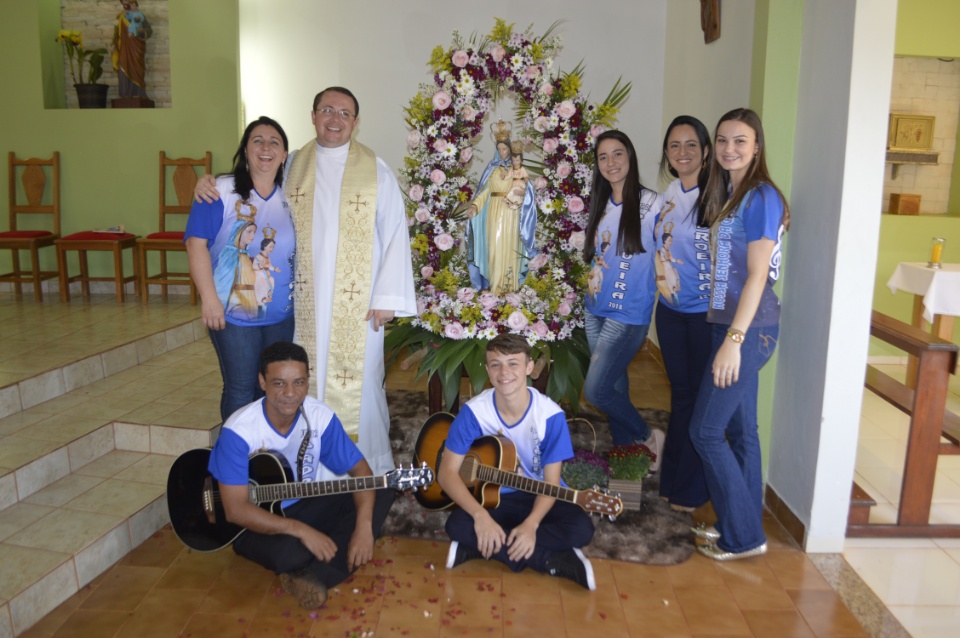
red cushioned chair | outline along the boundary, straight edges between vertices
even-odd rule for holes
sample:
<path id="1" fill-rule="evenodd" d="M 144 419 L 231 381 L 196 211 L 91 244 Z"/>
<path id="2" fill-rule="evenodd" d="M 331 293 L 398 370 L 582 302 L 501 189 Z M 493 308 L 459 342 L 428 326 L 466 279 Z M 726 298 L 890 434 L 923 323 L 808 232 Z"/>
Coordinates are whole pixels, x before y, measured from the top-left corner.
<path id="1" fill-rule="evenodd" d="M 11 250 L 12 269 L 10 273 L 0 274 L 0 281 L 13 282 L 17 298 L 22 297 L 22 284 L 32 282 L 35 300 L 42 301 L 42 280 L 57 278 L 57 271 L 42 271 L 39 262 L 39 249 L 46 247 L 53 247 L 60 231 L 59 153 L 55 151 L 50 159 L 17 159 L 13 152 L 8 153 L 9 232 L 0 232 L 0 249 Z M 49 215 L 52 219 L 52 230 L 22 228 L 18 226 L 18 215 L 30 216 Z M 48 167 L 51 175 L 52 204 L 43 205 L 43 197 L 47 182 L 47 175 L 44 167 Z M 30 252 L 31 270 L 21 269 L 19 253 L 22 249 Z M 27 203 L 18 203 L 17 172 L 21 174 L 22 191 Z"/>
<path id="2" fill-rule="evenodd" d="M 206 174 L 211 173 L 211 154 L 208 150 L 203 158 L 168 158 L 162 150 L 160 156 L 159 207 L 159 231 L 137 240 L 137 245 L 142 303 L 148 303 L 149 285 L 160 285 L 163 300 L 167 300 L 167 287 L 171 285 L 189 285 L 191 306 L 197 303 L 197 290 L 188 272 L 170 272 L 167 266 L 167 252 L 185 252 L 184 232 L 168 230 L 167 215 L 188 215 L 192 205 L 194 189 L 198 180 L 197 168 L 202 166 Z M 148 275 L 147 255 L 149 251 L 159 251 L 160 271 L 153 275 Z M 172 166 L 172 181 L 178 204 L 173 205 L 167 203 L 167 176 Z"/>
<path id="3" fill-rule="evenodd" d="M 83 297 L 90 297 L 90 281 L 111 281 L 115 283 L 117 301 L 122 304 L 125 299 L 124 285 L 128 282 L 133 282 L 135 295 L 139 295 L 137 260 L 136 256 L 136 235 L 124 232 L 107 232 L 92 230 L 75 233 L 56 240 L 61 302 L 70 301 L 69 283 L 80 280 Z M 114 265 L 113 277 L 94 277 L 90 275 L 87 257 L 89 251 L 112 252 Z M 69 276 L 67 257 L 69 251 L 77 251 L 79 259 L 80 275 Z M 133 275 L 124 277 L 123 262 L 123 252 L 130 248 L 133 262 Z"/>

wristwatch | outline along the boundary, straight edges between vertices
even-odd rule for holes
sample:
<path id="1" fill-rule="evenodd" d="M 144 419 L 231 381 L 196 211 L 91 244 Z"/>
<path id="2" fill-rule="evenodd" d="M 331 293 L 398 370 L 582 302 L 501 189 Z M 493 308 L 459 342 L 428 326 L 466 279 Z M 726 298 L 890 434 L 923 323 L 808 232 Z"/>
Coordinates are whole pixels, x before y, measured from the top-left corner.
<path id="1" fill-rule="evenodd" d="M 730 328 L 725 335 L 730 338 L 734 343 L 741 344 L 743 343 L 745 336 L 744 332 L 742 331 Z"/>

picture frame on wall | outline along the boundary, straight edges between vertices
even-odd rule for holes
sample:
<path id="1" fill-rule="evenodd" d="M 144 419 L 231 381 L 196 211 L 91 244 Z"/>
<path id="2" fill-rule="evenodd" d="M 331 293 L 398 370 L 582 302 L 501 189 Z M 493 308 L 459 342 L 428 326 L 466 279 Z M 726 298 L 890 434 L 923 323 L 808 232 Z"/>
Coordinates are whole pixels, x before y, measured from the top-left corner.
<path id="1" fill-rule="evenodd" d="M 888 150 L 909 150 L 914 151 L 931 150 L 933 143 L 935 116 L 899 113 L 890 113 L 888 136 Z"/>

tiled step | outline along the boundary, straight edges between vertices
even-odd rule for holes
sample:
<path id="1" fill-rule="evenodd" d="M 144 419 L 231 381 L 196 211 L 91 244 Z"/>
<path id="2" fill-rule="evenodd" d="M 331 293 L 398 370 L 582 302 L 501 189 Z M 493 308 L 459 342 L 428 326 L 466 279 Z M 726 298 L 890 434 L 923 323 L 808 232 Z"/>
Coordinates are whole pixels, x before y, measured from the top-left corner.
<path id="1" fill-rule="evenodd" d="M 209 340 L 197 341 L 196 321 L 176 326 L 20 381 L 0 390 L 0 435 L 0 638 L 19 635 L 169 522 L 164 494 L 168 470 L 176 455 L 191 448 L 211 446 L 219 431 L 220 372 Z M 30 404 L 36 396 L 46 396 L 46 401 Z"/>

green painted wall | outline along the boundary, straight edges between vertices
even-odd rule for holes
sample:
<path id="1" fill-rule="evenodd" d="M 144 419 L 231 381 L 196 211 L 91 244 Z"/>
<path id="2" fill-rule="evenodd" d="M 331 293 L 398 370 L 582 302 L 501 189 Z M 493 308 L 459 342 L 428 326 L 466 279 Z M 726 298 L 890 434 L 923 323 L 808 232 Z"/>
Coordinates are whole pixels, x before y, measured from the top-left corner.
<path id="1" fill-rule="evenodd" d="M 49 157 L 55 149 L 61 153 L 62 233 L 66 233 L 124 223 L 130 232 L 145 234 L 156 229 L 158 214 L 158 156 L 160 149 L 175 157 L 199 155 L 212 150 L 215 172 L 227 170 L 241 132 L 239 88 L 239 8 L 237 0 L 168 0 L 173 106 L 168 109 L 120 109 L 90 110 L 45 108 L 43 83 L 63 81 L 62 59 L 56 47 L 49 47 L 59 28 L 59 0 L 43 0 L 26 2 L 4 2 L 0 8 L 0 74 L 4 79 L 4 126 L 0 128 L 0 153 L 14 152 L 20 157 Z M 94 275 L 113 272 L 108 255 L 90 254 Z M 43 268 L 56 270 L 56 260 L 52 249 L 43 253 Z M 0 201 L 7 203 L 7 179 L 0 180 Z M 0 256 L 0 270 L 9 269 L 9 252 Z M 126 272 L 132 272 L 131 258 L 127 257 Z"/>
<path id="2" fill-rule="evenodd" d="M 792 178 L 800 57 L 803 17 L 803 0 L 757 0 L 755 11 L 755 26 L 750 105 L 762 118 L 766 142 L 768 166 L 777 185 L 789 200 Z M 773 417 L 773 407 L 777 353 L 760 372 L 760 390 L 758 398 L 758 420 L 762 450 L 768 450 Z M 783 250 L 789 255 L 789 232 L 784 240 Z M 789 279 L 791 273 L 785 268 L 784 279 Z M 767 455 L 763 454 L 763 463 L 766 470 Z M 782 279 L 777 288 L 778 294 L 782 284 Z"/>
<path id="3" fill-rule="evenodd" d="M 956 0 L 899 0 L 897 11 L 897 30 L 895 44 L 896 55 L 934 57 L 960 57 L 960 38 L 957 33 L 960 26 L 960 3 Z"/>

